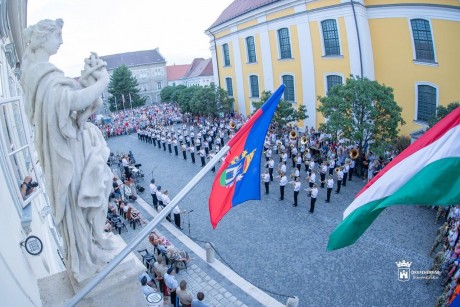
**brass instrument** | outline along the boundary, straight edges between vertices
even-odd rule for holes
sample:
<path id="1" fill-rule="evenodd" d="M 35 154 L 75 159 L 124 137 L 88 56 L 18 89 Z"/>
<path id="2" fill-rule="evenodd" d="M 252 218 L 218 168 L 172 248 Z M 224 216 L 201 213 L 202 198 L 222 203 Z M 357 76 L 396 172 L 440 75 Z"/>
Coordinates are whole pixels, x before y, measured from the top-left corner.
<path id="1" fill-rule="evenodd" d="M 295 147 L 295 145 L 294 144 L 290 144 L 290 147 L 291 149 Z"/>
<path id="2" fill-rule="evenodd" d="M 234 121 L 233 120 L 230 124 L 230 129 L 235 129 L 236 127 L 236 125 Z"/>
<path id="3" fill-rule="evenodd" d="M 336 174 L 337 173 L 340 171 L 340 167 L 336 167 L 335 170 Z"/>
<path id="4" fill-rule="evenodd" d="M 302 136 L 301 139 L 301 144 L 303 145 L 307 144 L 307 137 L 306 136 Z"/>
<path id="5" fill-rule="evenodd" d="M 293 130 L 294 131 L 291 131 L 289 135 L 290 139 L 296 139 L 297 137 L 297 132 Z"/>
<path id="6" fill-rule="evenodd" d="M 281 140 L 277 140 L 277 144 L 279 148 L 282 144 L 282 141 Z"/>
<path id="7" fill-rule="evenodd" d="M 355 160 L 356 159 L 357 159 L 359 155 L 359 151 L 357 149 L 353 148 L 350 152 L 349 154 L 351 159 Z"/>
<path id="8" fill-rule="evenodd" d="M 308 148 L 304 151 L 307 153 L 311 152 L 310 151 L 310 149 Z"/>

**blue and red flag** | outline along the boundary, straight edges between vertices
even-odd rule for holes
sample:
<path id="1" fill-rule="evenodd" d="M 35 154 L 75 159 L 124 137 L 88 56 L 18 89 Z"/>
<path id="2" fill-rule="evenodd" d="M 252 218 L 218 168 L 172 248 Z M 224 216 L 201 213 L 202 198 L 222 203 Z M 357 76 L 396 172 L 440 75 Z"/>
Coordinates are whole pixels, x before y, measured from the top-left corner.
<path id="1" fill-rule="evenodd" d="M 214 180 L 209 200 L 209 207 L 211 223 L 214 229 L 218 223 L 227 212 L 233 207 L 248 200 L 260 200 L 260 167 L 263 150 L 264 141 L 272 118 L 286 86 L 281 85 L 270 97 L 251 117 L 229 141 L 227 145 L 230 149 L 224 161 L 218 171 Z"/>

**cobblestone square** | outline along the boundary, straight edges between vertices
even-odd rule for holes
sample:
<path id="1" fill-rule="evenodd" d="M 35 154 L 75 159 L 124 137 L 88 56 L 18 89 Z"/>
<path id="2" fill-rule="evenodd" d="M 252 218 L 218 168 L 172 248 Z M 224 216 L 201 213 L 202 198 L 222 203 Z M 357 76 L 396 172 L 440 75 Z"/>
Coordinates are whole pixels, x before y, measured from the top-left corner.
<path id="1" fill-rule="evenodd" d="M 432 306 L 441 291 L 440 280 L 435 280 L 428 285 L 422 280 L 398 281 L 396 262 L 404 260 L 412 262 L 412 270 L 429 270 L 433 260 L 428 256 L 437 227 L 434 223 L 436 211 L 425 207 L 396 206 L 386 209 L 359 240 L 352 246 L 332 252 L 326 250 L 329 235 L 342 219 L 342 213 L 365 183 L 355 177 L 337 194 L 332 194 L 331 203 L 325 203 L 326 189 L 320 189 L 314 214 L 308 213 L 309 201 L 306 195 L 305 171 L 301 170 L 302 185 L 298 207 L 292 207 L 293 193 L 291 185 L 286 186 L 285 201 L 279 201 L 279 186 L 276 180 L 270 185 L 270 195 L 265 195 L 261 184 L 262 201 L 249 201 L 233 208 L 213 231 L 209 218 L 208 201 L 214 173 L 210 172 L 184 199 L 178 206 L 190 212 L 182 215 L 183 232 L 204 248 L 204 242 L 212 242 L 216 250 L 216 257 L 244 278 L 285 305 L 288 296 L 299 296 L 299 306 Z M 140 196 L 150 205 L 152 201 L 148 189 L 148 184 L 153 175 L 157 184 L 168 190 L 171 200 L 200 169 L 200 163 L 192 164 L 190 159 L 186 160 L 152 145 L 142 142 L 134 134 L 108 139 L 108 145 L 114 153 L 131 151 L 145 174 L 143 185 L 146 189 Z M 177 276 L 178 280 L 187 274 L 191 285 L 191 292 L 204 291 L 206 296 L 205 301 L 214 306 L 237 306 L 241 305 L 258 306 L 257 302 L 211 269 L 205 261 L 194 259 L 190 268 Z M 131 229 L 121 235 L 127 242 L 137 233 Z M 175 244 L 180 245 L 161 225 L 158 229 Z M 208 291 L 196 287 L 212 286 L 212 282 L 221 286 Z M 288 175 L 292 166 L 288 163 Z"/>

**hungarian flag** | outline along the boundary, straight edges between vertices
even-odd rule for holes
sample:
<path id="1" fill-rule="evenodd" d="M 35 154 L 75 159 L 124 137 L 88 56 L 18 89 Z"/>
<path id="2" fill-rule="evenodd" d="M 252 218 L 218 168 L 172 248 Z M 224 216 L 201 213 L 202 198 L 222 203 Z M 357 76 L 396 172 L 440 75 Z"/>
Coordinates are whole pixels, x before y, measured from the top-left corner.
<path id="1" fill-rule="evenodd" d="M 218 171 L 214 180 L 209 200 L 209 207 L 211 223 L 214 229 L 218 223 L 227 212 L 233 207 L 248 200 L 260 200 L 260 167 L 263 150 L 263 146 L 270 123 L 284 90 L 285 86 L 281 85 L 270 97 L 251 117 L 229 141 L 227 145 L 230 149 L 224 161 Z"/>
<path id="2" fill-rule="evenodd" d="M 460 106 L 425 133 L 420 138 L 407 148 L 392 161 L 358 193 L 355 199 L 344 212 L 344 219 L 329 236 L 328 250 L 335 250 L 353 244 L 358 239 L 385 208 L 394 205 L 424 205 L 431 206 L 436 205 L 441 206 L 456 205 L 460 203 Z"/>

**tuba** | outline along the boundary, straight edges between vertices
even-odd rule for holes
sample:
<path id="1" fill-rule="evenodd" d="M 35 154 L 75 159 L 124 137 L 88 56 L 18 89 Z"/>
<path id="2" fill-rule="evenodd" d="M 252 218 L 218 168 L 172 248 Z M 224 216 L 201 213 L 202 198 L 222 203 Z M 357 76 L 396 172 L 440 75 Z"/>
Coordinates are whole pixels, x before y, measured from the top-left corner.
<path id="1" fill-rule="evenodd" d="M 340 171 L 340 167 L 336 167 L 335 170 L 336 174 L 337 173 Z"/>
<path id="2" fill-rule="evenodd" d="M 290 139 L 294 140 L 295 139 L 297 138 L 297 132 L 293 130 L 292 130 L 289 135 Z"/>
<path id="3" fill-rule="evenodd" d="M 353 148 L 350 152 L 349 154 L 350 158 L 354 160 L 358 158 L 359 152 L 357 149 Z"/>
<path id="4" fill-rule="evenodd" d="M 236 127 L 236 125 L 234 121 L 233 120 L 230 124 L 230 129 L 235 129 Z"/>
<path id="5" fill-rule="evenodd" d="M 307 137 L 306 136 L 302 136 L 301 139 L 301 144 L 303 145 L 307 144 Z"/>

